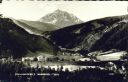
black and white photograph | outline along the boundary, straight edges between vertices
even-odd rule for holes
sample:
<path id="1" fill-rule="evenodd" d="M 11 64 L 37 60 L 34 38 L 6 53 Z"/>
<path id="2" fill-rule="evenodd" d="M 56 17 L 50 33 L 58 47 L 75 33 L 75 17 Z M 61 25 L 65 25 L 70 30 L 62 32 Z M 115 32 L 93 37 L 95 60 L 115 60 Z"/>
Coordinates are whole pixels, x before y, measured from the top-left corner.
<path id="1" fill-rule="evenodd" d="M 128 1 L 58 1 L 24 0 L 1 0 L 0 3 L 0 82 L 128 82 Z"/>

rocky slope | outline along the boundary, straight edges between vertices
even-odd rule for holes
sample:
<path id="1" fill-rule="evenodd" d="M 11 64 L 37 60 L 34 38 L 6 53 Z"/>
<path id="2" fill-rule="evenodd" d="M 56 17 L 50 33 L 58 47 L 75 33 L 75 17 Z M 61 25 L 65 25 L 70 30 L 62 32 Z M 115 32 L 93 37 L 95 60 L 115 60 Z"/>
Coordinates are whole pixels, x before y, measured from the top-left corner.
<path id="1" fill-rule="evenodd" d="M 62 28 L 68 26 L 78 24 L 84 22 L 82 21 L 78 18 L 72 14 L 68 13 L 69 12 L 64 11 L 57 9 L 59 10 L 57 10 L 52 13 L 48 14 L 40 19 L 38 20 L 41 22 L 49 23 L 55 25 L 59 27 L 57 28 Z"/>

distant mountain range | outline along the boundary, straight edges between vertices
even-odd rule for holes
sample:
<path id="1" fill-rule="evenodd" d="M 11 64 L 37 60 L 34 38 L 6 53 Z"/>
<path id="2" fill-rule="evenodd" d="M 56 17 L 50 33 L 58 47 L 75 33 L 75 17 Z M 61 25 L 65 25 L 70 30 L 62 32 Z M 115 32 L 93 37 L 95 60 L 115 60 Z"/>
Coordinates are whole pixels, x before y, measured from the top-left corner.
<path id="1" fill-rule="evenodd" d="M 40 19 L 38 20 L 41 22 L 43 22 L 55 25 L 59 27 L 60 28 L 61 28 L 73 25 L 82 23 L 83 21 L 78 18 L 72 14 L 65 11 L 59 10 L 60 9 L 57 10 L 52 13 L 48 14 Z"/>
<path id="2" fill-rule="evenodd" d="M 64 27 L 76 24 L 78 24 L 84 22 L 82 21 L 72 14 L 70 14 L 67 12 L 59 10 L 57 10 L 52 13 L 48 14 L 40 19 L 39 21 L 35 21 L 23 20 L 17 20 L 12 18 L 13 21 L 19 26 L 23 28 L 27 31 L 32 34 L 41 35 L 45 32 L 48 31 L 53 31 Z"/>
<path id="3" fill-rule="evenodd" d="M 17 20 L 13 19 L 14 23 L 15 23 L 19 26 L 23 28 L 27 31 L 32 34 L 40 35 L 45 32 L 48 31 L 52 31 L 57 29 L 57 26 L 53 25 L 54 24 L 45 23 L 37 21 L 33 21 L 23 20 Z"/>

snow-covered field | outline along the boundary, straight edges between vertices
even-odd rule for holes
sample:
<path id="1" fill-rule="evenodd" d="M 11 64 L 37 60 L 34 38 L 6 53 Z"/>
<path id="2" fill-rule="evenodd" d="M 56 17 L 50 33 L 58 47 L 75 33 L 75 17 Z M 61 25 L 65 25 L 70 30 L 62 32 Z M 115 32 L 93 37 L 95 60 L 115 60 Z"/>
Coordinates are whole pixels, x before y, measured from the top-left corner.
<path id="1" fill-rule="evenodd" d="M 126 55 L 128 53 L 124 51 L 121 51 L 119 52 L 110 53 L 102 55 L 95 57 L 98 59 L 96 60 L 105 61 L 113 61 L 120 60 L 122 56 Z"/>

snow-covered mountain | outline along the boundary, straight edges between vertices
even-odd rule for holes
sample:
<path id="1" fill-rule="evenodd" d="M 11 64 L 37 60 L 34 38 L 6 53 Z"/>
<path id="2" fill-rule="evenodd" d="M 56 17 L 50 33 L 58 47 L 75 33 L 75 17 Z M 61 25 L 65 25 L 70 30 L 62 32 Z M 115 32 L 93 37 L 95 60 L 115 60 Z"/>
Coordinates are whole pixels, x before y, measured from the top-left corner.
<path id="1" fill-rule="evenodd" d="M 64 11 L 57 9 L 59 10 L 57 10 L 52 13 L 48 14 L 40 19 L 38 20 L 41 22 L 43 22 L 53 24 L 59 27 L 60 28 L 62 28 L 68 26 L 82 23 L 84 21 L 82 21 L 78 18 L 72 14 L 68 13 L 69 12 Z"/>

